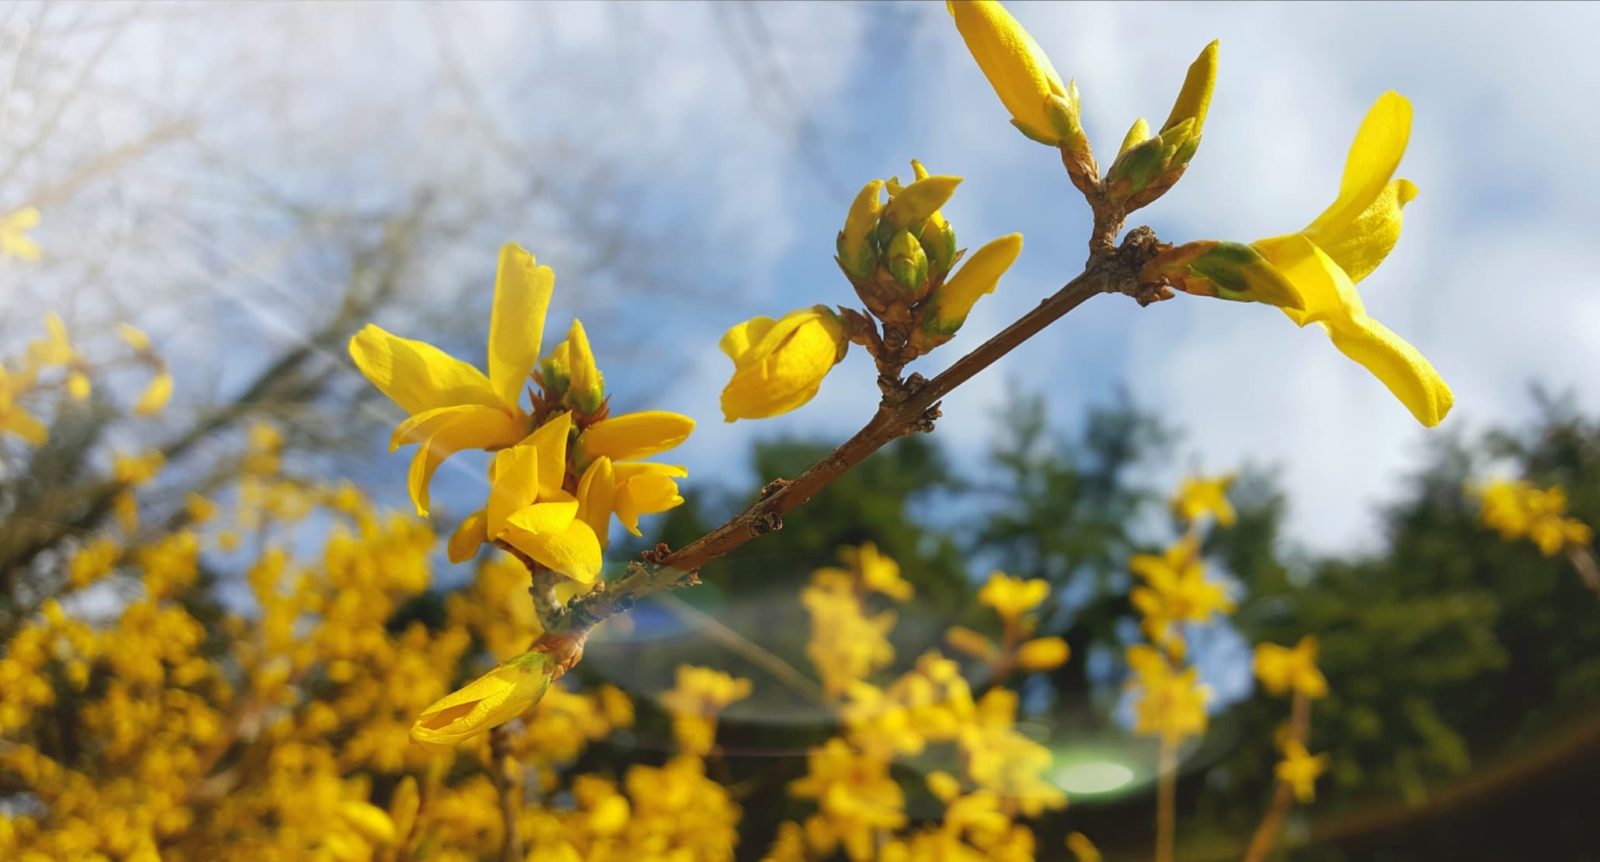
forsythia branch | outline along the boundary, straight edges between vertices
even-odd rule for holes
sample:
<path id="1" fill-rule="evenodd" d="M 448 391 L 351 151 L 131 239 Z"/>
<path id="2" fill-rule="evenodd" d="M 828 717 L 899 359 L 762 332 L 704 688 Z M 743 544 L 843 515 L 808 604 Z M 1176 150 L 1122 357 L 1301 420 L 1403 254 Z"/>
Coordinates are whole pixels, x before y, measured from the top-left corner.
<path id="1" fill-rule="evenodd" d="M 698 583 L 698 570 L 756 537 L 782 528 L 782 516 L 802 505 L 870 455 L 896 439 L 912 433 L 931 431 L 942 398 L 1096 294 L 1119 292 L 1135 297 L 1143 304 L 1159 298 L 1140 285 L 1139 271 L 1162 247 L 1148 227 L 1131 231 L 1120 246 L 1114 245 L 1120 219 L 1096 217 L 1096 234 L 1090 241 L 1091 254 L 1084 271 L 1034 308 L 932 379 L 914 374 L 888 390 L 876 413 L 859 432 L 793 480 L 778 480 L 765 487 L 756 501 L 725 524 L 674 552 L 658 545 L 617 582 L 573 601 L 544 638 L 566 642 L 653 593 Z"/>

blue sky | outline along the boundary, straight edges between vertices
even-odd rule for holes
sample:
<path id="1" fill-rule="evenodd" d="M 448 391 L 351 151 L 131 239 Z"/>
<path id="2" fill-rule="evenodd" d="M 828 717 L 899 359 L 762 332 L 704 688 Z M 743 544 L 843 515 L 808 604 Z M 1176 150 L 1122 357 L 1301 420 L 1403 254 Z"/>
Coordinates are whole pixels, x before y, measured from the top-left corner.
<path id="1" fill-rule="evenodd" d="M 325 310 L 322 299 L 343 274 L 319 269 L 316 247 L 273 257 L 261 245 L 300 243 L 281 224 L 237 219 L 225 233 L 195 229 L 188 210 L 218 207 L 187 159 L 228 158 L 265 185 L 355 211 L 397 199 L 423 181 L 444 182 L 463 199 L 496 191 L 524 158 L 554 159 L 606 167 L 594 191 L 656 241 L 628 300 L 582 275 L 595 241 L 548 211 L 501 212 L 425 262 L 423 282 L 482 284 L 479 295 L 441 309 L 425 288 L 379 317 L 414 336 L 449 312 L 461 355 L 479 357 L 496 244 L 519 240 L 559 274 L 549 340 L 578 312 L 587 320 L 620 407 L 678 409 L 702 423 L 680 458 L 696 476 L 738 486 L 750 441 L 771 434 L 846 437 L 870 414 L 876 395 L 870 363 L 855 350 L 803 410 L 769 422 L 722 424 L 716 401 L 730 367 L 715 345 L 724 328 L 751 315 L 853 299 L 832 261 L 833 238 L 855 189 L 868 179 L 908 173 L 909 158 L 967 178 L 946 211 L 967 247 L 1015 230 L 1027 237 L 1020 262 L 923 373 L 936 371 L 1078 273 L 1088 218 L 1052 151 L 1016 134 L 939 4 L 585 4 L 165 6 L 144 31 L 116 46 L 106 69 L 125 97 L 91 114 L 93 131 L 114 130 L 134 104 L 196 110 L 205 148 L 142 170 L 123 194 L 153 202 L 147 218 L 117 228 L 159 251 L 122 254 L 122 278 L 132 286 L 177 277 L 197 288 L 184 300 L 148 312 L 180 361 L 176 407 L 197 405 L 266 346 L 291 343 Z M 1015 4 L 1011 8 L 1082 92 L 1086 126 L 1105 162 L 1134 117 L 1164 118 L 1190 60 L 1211 38 L 1221 38 L 1221 70 L 1202 147 L 1180 186 L 1138 216 L 1166 239 L 1252 239 L 1301 227 L 1333 198 L 1347 146 L 1367 106 L 1390 87 L 1413 100 L 1416 120 L 1402 174 L 1421 186 L 1396 252 L 1361 288 L 1370 311 L 1429 355 L 1457 395 L 1443 432 L 1474 432 L 1531 415 L 1530 383 L 1575 392 L 1585 409 L 1600 409 L 1590 371 L 1600 365 L 1600 245 L 1594 239 L 1600 118 L 1592 108 L 1600 77 L 1587 40 L 1600 29 L 1600 7 L 1582 4 Z M 1315 550 L 1350 550 L 1372 541 L 1373 511 L 1416 464 L 1427 434 L 1376 381 L 1336 352 L 1319 331 L 1299 331 L 1273 309 L 1184 297 L 1143 310 L 1122 297 L 1098 297 L 947 399 L 937 436 L 973 468 L 1015 391 L 1042 392 L 1064 426 L 1123 388 L 1188 431 L 1179 468 L 1229 469 L 1246 460 L 1274 468 L 1292 496 L 1292 537 Z M 65 248 L 104 227 L 53 215 L 38 233 L 46 248 Z M 444 499 L 466 512 L 477 479 L 447 483 Z M 398 480 L 384 502 L 404 503 Z M 220 350 L 241 364 L 209 362 Z M 191 327 L 197 313 L 219 326 Z"/>

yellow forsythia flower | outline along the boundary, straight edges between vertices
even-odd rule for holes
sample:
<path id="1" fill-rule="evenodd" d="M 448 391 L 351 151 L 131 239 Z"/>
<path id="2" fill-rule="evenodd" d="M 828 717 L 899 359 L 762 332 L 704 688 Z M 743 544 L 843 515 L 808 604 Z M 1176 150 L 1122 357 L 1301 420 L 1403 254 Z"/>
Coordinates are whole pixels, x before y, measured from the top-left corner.
<path id="1" fill-rule="evenodd" d="M 1306 635 L 1292 648 L 1269 643 L 1257 644 L 1254 656 L 1255 674 L 1270 694 L 1281 695 L 1293 691 L 1311 699 L 1323 698 L 1328 692 L 1326 679 L 1316 665 L 1318 642 L 1314 636 Z"/>
<path id="2" fill-rule="evenodd" d="M 761 315 L 733 327 L 722 337 L 720 347 L 735 364 L 734 374 L 721 395 L 721 406 L 727 421 L 771 417 L 794 410 L 814 397 L 827 373 L 844 357 L 848 344 L 844 327 L 837 315 L 826 306 L 818 305 L 789 312 L 779 321 Z"/>
<path id="3" fill-rule="evenodd" d="M 1314 785 L 1317 778 L 1327 769 L 1328 754 L 1310 755 L 1304 744 L 1297 740 L 1289 740 L 1284 747 L 1284 760 L 1277 764 L 1275 770 L 1276 777 L 1291 787 L 1297 800 L 1302 803 L 1312 802 L 1315 797 Z"/>
<path id="4" fill-rule="evenodd" d="M 1453 405 L 1453 393 L 1427 360 L 1411 345 L 1367 314 L 1355 285 L 1378 267 L 1395 245 L 1401 232 L 1402 208 L 1418 194 L 1410 180 L 1392 178 L 1408 142 L 1413 111 L 1408 100 L 1392 91 L 1383 94 L 1368 112 L 1351 147 L 1337 199 L 1309 225 L 1299 232 L 1257 241 L 1251 245 L 1285 275 L 1303 297 L 1303 309 L 1284 308 L 1284 312 L 1299 326 L 1320 322 L 1337 349 L 1379 378 L 1423 426 L 1434 427 L 1446 416 Z"/>
<path id="5" fill-rule="evenodd" d="M 391 436 L 391 450 L 412 443 L 419 444 L 410 473 L 409 488 L 419 516 L 427 517 L 429 504 L 428 485 L 437 467 L 454 452 L 471 448 L 497 449 L 515 444 L 530 432 L 528 415 L 520 405 L 521 391 L 537 359 L 555 276 L 549 267 L 536 266 L 535 257 L 513 243 L 502 247 L 495 286 L 488 345 L 488 375 L 424 342 L 397 337 L 371 323 L 353 337 L 348 348 L 356 365 L 371 383 L 410 415 Z"/>
<path id="6" fill-rule="evenodd" d="M 979 591 L 977 600 L 993 609 L 1004 619 L 1015 619 L 1039 606 L 1049 594 L 1049 583 L 1041 579 L 1026 580 L 1010 577 L 1001 572 L 995 571 Z"/>
<path id="7" fill-rule="evenodd" d="M 1075 112 L 1076 104 L 1048 57 L 1029 33 L 996 0 L 947 0 L 947 7 L 968 49 L 1013 119 L 1015 125 L 1031 138 L 1055 146 L 1069 143 L 1065 129 L 1058 128 L 1058 115 L 1051 107 L 1055 100 L 1065 100 Z"/>
<path id="8" fill-rule="evenodd" d="M 1173 510 L 1185 523 L 1192 523 L 1207 515 L 1213 516 L 1220 527 L 1232 527 L 1237 521 L 1236 512 L 1227 498 L 1227 492 L 1235 477 L 1232 473 L 1213 477 L 1190 476 L 1185 478 L 1170 503 Z"/>
<path id="9" fill-rule="evenodd" d="M 507 661 L 460 689 L 436 701 L 424 710 L 410 729 L 411 739 L 426 745 L 451 746 L 517 717 L 537 703 L 550 685 L 552 669 L 549 655 L 541 652 L 528 652 Z"/>
<path id="10" fill-rule="evenodd" d="M 1585 546 L 1593 541 L 1593 531 L 1581 521 L 1565 516 L 1567 502 L 1565 490 L 1558 486 L 1540 488 L 1526 481 L 1501 481 L 1491 482 L 1477 493 L 1481 498 L 1480 519 L 1485 526 L 1498 531 L 1505 541 L 1527 538 L 1535 544 L 1544 556 L 1552 556 L 1571 546 Z"/>
<path id="11" fill-rule="evenodd" d="M 29 206 L 16 210 L 0 218 L 0 257 L 12 257 L 31 262 L 39 260 L 42 252 L 37 244 L 26 232 L 37 226 L 40 221 L 40 213 L 37 208 Z"/>
<path id="12" fill-rule="evenodd" d="M 1155 735 L 1174 741 L 1203 733 L 1207 725 L 1206 703 L 1210 700 L 1210 689 L 1198 683 L 1198 670 L 1192 667 L 1175 669 L 1161 651 L 1146 645 L 1136 645 L 1127 649 L 1126 658 L 1135 675 L 1128 685 L 1139 693 L 1135 703 L 1135 732 L 1141 735 Z"/>
<path id="13" fill-rule="evenodd" d="M 0 365 L 0 432 L 14 435 L 34 446 L 44 445 L 48 438 L 48 428 L 17 402 L 17 398 L 31 389 L 36 381 L 36 373 L 31 369 L 12 373 Z"/>
<path id="14" fill-rule="evenodd" d="M 749 696 L 753 686 L 749 680 L 735 677 L 712 668 L 682 665 L 677 670 L 675 687 L 662 695 L 659 703 L 672 717 L 674 734 L 682 751 L 702 756 L 709 753 L 715 745 L 716 717 L 730 705 Z"/>

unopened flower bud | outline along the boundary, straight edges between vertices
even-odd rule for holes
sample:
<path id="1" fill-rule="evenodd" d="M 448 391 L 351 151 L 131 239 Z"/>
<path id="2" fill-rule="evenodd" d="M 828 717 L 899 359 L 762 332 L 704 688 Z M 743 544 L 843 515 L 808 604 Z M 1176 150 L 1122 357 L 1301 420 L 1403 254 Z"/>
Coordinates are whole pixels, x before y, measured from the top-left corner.
<path id="1" fill-rule="evenodd" d="M 927 281 L 929 260 L 920 242 L 907 230 L 902 230 L 893 236 L 886 250 L 887 265 L 896 282 L 909 294 L 918 294 Z"/>
<path id="2" fill-rule="evenodd" d="M 878 234 L 879 241 L 888 241 L 901 231 L 919 225 L 939 210 L 950 198 L 961 181 L 960 177 L 940 175 L 919 179 L 894 193 L 879 219 Z"/>

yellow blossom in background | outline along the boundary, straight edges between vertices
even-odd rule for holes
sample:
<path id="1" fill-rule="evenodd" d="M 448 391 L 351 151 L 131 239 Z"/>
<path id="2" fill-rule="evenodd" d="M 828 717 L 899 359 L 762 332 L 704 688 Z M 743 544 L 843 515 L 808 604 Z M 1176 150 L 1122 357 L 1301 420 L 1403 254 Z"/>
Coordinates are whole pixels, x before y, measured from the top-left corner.
<path id="1" fill-rule="evenodd" d="M 1322 754 L 1311 756 L 1301 741 L 1291 739 L 1284 746 L 1284 759 L 1275 766 L 1275 776 L 1291 787 L 1297 800 L 1302 803 L 1308 803 L 1315 799 L 1315 780 L 1327 769 L 1328 755 Z"/>
<path id="2" fill-rule="evenodd" d="M 58 366 L 66 370 L 66 391 L 75 400 L 86 400 L 91 393 L 92 386 L 85 370 L 87 366 L 83 358 L 75 349 L 69 337 L 63 321 L 54 311 L 46 315 L 46 338 L 30 342 L 28 349 L 28 359 L 32 364 L 42 367 Z"/>
<path id="3" fill-rule="evenodd" d="M 978 594 L 978 600 L 992 609 L 1003 619 L 1015 619 L 1038 607 L 1049 594 L 1049 583 L 1039 579 L 1027 580 L 1008 576 L 997 571 L 992 573 Z"/>
<path id="4" fill-rule="evenodd" d="M 1566 516 L 1567 501 L 1565 490 L 1559 486 L 1540 488 L 1527 481 L 1501 480 L 1488 483 L 1477 491 L 1481 501 L 1480 520 L 1485 526 L 1497 531 L 1505 541 L 1526 539 L 1534 543 L 1544 556 L 1554 556 L 1566 548 L 1587 546 L 1594 541 L 1591 527 L 1576 519 Z"/>
<path id="5" fill-rule="evenodd" d="M 34 446 L 44 445 L 48 438 L 48 428 L 16 401 L 18 397 L 30 391 L 36 382 L 36 374 L 32 369 L 16 372 L 7 369 L 0 363 L 0 434 L 11 434 Z"/>
<path id="6" fill-rule="evenodd" d="M 36 262 L 41 258 L 41 248 L 26 232 L 37 226 L 41 219 L 40 210 L 29 205 L 0 217 L 0 257 L 13 257 L 23 261 Z"/>
<path id="7" fill-rule="evenodd" d="M 1194 523 L 1208 515 L 1214 517 L 1218 527 L 1228 528 L 1234 526 L 1237 520 L 1236 512 L 1227 497 L 1227 492 L 1235 477 L 1232 473 L 1212 477 L 1190 476 L 1184 479 L 1170 502 L 1172 510 L 1184 523 Z"/>
<path id="8" fill-rule="evenodd" d="M 1257 644 L 1254 655 L 1254 669 L 1257 677 L 1270 694 L 1282 695 L 1292 691 L 1311 699 L 1326 697 L 1328 690 L 1326 679 L 1316 665 L 1318 642 L 1314 636 L 1306 635 L 1292 648 L 1269 643 Z"/>
<path id="9" fill-rule="evenodd" d="M 1137 645 L 1127 649 L 1126 658 L 1135 675 L 1128 684 L 1135 692 L 1135 732 L 1141 735 L 1159 736 L 1174 741 L 1202 734 L 1207 726 L 1206 704 L 1210 698 L 1209 688 L 1199 683 L 1196 668 L 1175 669 L 1161 651 L 1145 645 Z"/>
<path id="10" fill-rule="evenodd" d="M 1097 848 L 1089 838 L 1080 832 L 1072 832 L 1066 838 L 1066 847 L 1073 855 L 1077 862 L 1101 862 L 1102 857 Z"/>
<path id="11" fill-rule="evenodd" d="M 840 696 L 856 681 L 864 678 L 893 661 L 894 651 L 886 636 L 896 623 L 895 612 L 887 610 L 871 615 L 864 601 L 866 593 L 878 593 L 901 600 L 910 599 L 912 586 L 899 577 L 899 565 L 869 544 L 860 547 L 843 549 L 840 555 L 850 568 L 825 567 L 815 571 L 808 586 L 802 590 L 800 598 L 810 617 L 812 630 L 805 653 L 818 670 L 825 692 L 831 696 Z"/>
<path id="12" fill-rule="evenodd" d="M 791 311 L 778 321 L 761 315 L 729 328 L 720 341 L 721 350 L 734 362 L 735 372 L 721 395 L 721 407 L 727 421 L 773 417 L 796 409 L 815 397 L 824 377 L 844 356 L 849 344 L 840 317 L 823 304 Z"/>
<path id="13" fill-rule="evenodd" d="M 807 755 L 808 774 L 790 784 L 790 794 L 797 798 L 815 800 L 819 811 L 804 823 L 809 847 L 827 855 L 841 849 L 852 862 L 864 862 L 874 857 L 876 837 L 881 831 L 898 829 L 906 824 L 904 791 L 889 774 L 889 760 L 858 753 L 842 739 L 835 738 Z"/>
<path id="14" fill-rule="evenodd" d="M 165 361 L 154 353 L 147 335 L 141 330 L 127 323 L 117 323 L 118 336 L 135 351 L 136 358 L 151 368 L 154 374 L 134 404 L 133 411 L 138 416 L 152 416 L 165 407 L 171 397 L 173 386 L 173 379 Z"/>
<path id="15" fill-rule="evenodd" d="M 1218 614 L 1230 613 L 1234 606 L 1222 585 L 1208 580 L 1197 542 L 1192 536 L 1176 543 L 1161 555 L 1136 555 L 1129 561 L 1131 571 L 1144 580 L 1144 585 L 1133 589 L 1129 598 L 1142 615 L 1145 628 L 1153 640 L 1160 642 L 1167 639 L 1171 626 L 1182 623 L 1205 623 Z"/>
<path id="16" fill-rule="evenodd" d="M 678 668 L 675 687 L 662 695 L 660 705 L 672 715 L 674 734 L 681 750 L 702 757 L 714 748 L 718 715 L 731 704 L 749 696 L 752 686 L 750 680 L 737 678 L 713 668 L 683 665 Z"/>

